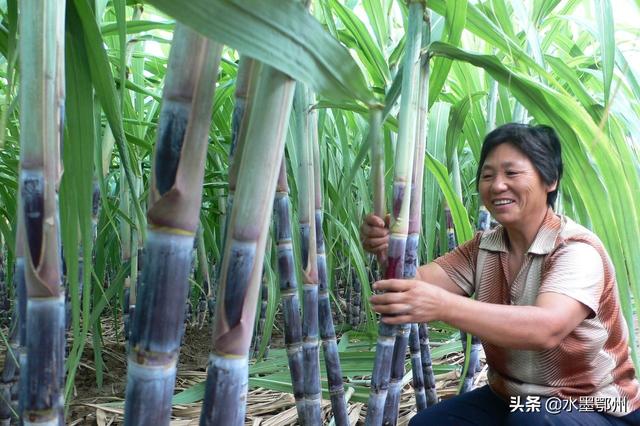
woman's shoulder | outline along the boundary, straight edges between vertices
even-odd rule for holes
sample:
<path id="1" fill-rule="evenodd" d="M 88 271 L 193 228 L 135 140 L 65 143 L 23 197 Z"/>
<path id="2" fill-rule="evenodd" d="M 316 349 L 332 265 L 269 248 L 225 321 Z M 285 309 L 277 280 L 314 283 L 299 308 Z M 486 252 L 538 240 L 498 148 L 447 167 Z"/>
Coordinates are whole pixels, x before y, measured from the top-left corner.
<path id="1" fill-rule="evenodd" d="M 599 237 L 591 230 L 568 217 L 563 215 L 559 215 L 561 222 L 561 226 L 556 245 L 559 246 L 563 244 L 567 244 L 573 242 L 582 242 L 593 246 L 597 249 L 604 246 Z"/>
<path id="2" fill-rule="evenodd" d="M 565 216 L 559 215 L 562 222 L 554 250 L 550 253 L 552 258 L 569 255 L 570 256 L 579 258 L 583 260 L 588 259 L 593 259 L 595 253 L 608 266 L 612 265 L 610 257 L 604 245 L 600 239 L 593 231 Z"/>

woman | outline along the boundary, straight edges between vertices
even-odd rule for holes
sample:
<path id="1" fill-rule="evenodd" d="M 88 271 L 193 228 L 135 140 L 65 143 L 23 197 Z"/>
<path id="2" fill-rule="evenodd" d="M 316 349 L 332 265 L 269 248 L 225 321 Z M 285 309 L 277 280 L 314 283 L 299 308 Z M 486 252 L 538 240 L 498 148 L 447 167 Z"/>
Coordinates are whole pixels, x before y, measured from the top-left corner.
<path id="1" fill-rule="evenodd" d="M 629 353 L 627 327 L 620 310 L 613 266 L 600 240 L 587 229 L 553 211 L 563 168 L 559 139 L 550 127 L 508 124 L 491 131 L 483 143 L 477 174 L 477 186 L 482 202 L 501 226 L 477 235 L 453 251 L 420 268 L 414 280 L 395 279 L 378 281 L 373 289 L 386 292 L 371 297 L 372 308 L 382 315 L 382 321 L 393 324 L 440 320 L 481 338 L 486 355 L 489 385 L 442 402 L 419 413 L 412 420 L 410 425 L 580 425 L 640 425 L 640 388 Z M 386 252 L 389 232 L 381 218 L 369 214 L 361 228 L 364 249 L 372 253 Z"/>

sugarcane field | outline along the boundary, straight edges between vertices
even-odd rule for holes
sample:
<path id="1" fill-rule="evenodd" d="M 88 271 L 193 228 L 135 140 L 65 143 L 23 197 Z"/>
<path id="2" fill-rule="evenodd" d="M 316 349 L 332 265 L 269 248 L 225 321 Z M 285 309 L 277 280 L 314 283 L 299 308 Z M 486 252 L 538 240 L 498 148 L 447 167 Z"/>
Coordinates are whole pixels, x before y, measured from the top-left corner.
<path id="1" fill-rule="evenodd" d="M 0 425 L 337 426 L 640 425 L 640 0 L 0 0 Z"/>

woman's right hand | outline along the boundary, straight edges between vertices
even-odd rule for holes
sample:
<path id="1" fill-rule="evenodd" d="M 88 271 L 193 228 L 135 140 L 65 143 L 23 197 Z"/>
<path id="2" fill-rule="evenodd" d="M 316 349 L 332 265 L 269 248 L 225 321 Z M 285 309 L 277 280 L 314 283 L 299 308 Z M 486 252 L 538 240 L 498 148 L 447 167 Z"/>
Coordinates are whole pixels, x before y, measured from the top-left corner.
<path id="1" fill-rule="evenodd" d="M 370 214 L 365 217 L 360 229 L 360 237 L 364 250 L 368 252 L 379 256 L 386 257 L 386 255 L 389 243 L 389 233 L 388 224 L 381 218 L 373 214 Z M 389 217 L 387 216 L 387 222 Z"/>

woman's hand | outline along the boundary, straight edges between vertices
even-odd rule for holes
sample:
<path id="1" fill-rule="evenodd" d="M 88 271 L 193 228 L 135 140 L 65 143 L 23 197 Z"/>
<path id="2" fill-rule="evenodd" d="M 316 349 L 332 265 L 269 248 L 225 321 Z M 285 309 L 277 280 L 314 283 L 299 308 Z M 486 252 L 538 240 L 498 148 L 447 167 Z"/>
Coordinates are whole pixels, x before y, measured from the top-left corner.
<path id="1" fill-rule="evenodd" d="M 455 295 L 439 287 L 422 281 L 405 279 L 392 279 L 377 281 L 372 288 L 377 291 L 384 291 L 385 293 L 372 296 L 370 300 L 374 310 L 382 315 L 382 321 L 389 324 L 420 323 L 444 319 L 444 315 L 450 307 L 452 300 Z"/>
<path id="2" fill-rule="evenodd" d="M 389 241 L 389 230 L 387 224 L 383 219 L 373 214 L 369 214 L 365 218 L 360 228 L 360 236 L 364 250 L 370 253 L 385 257 L 387 252 Z"/>

